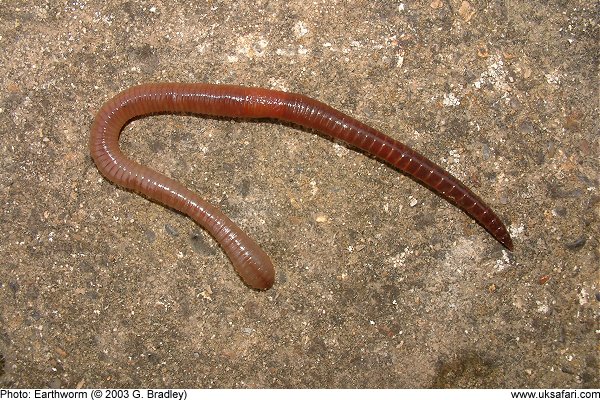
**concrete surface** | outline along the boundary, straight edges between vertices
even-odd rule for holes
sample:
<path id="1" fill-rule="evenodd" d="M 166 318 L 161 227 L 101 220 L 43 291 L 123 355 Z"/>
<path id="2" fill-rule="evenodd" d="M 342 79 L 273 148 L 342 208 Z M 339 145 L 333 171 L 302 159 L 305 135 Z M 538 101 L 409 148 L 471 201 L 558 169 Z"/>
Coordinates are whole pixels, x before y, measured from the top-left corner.
<path id="1" fill-rule="evenodd" d="M 178 1 L 71 1 L 8 1 L 0 7 L 1 84 L 0 119 L 0 193 L 2 204 L 0 357 L 0 384 L 5 387 L 235 387 L 599 387 L 599 242 L 598 7 L 587 0 L 465 2 L 454 0 L 356 2 L 291 0 L 282 2 Z M 130 85 L 151 81 L 198 81 L 262 86 L 304 93 L 328 103 L 415 147 L 461 178 L 493 206 L 509 225 L 515 242 L 514 254 L 505 250 L 468 217 L 400 173 L 351 150 L 304 131 L 277 124 L 163 115 L 135 121 L 125 129 L 122 142 L 127 153 L 186 183 L 222 208 L 264 246 L 278 267 L 275 288 L 263 293 L 245 287 L 216 243 L 188 219 L 102 180 L 88 154 L 87 143 L 92 118 L 103 102 Z"/>

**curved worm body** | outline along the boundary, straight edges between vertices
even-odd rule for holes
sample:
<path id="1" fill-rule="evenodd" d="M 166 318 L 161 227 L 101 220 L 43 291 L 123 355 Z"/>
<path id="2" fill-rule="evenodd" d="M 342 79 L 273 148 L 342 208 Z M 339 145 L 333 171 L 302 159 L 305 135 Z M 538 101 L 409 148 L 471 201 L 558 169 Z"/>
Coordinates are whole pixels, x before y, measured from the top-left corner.
<path id="1" fill-rule="evenodd" d="M 273 285 L 275 271 L 268 255 L 245 233 L 223 213 L 180 183 L 126 157 L 120 150 L 118 140 L 122 129 L 132 118 L 158 113 L 189 113 L 225 117 L 268 118 L 291 122 L 343 141 L 406 173 L 445 199 L 456 205 L 473 218 L 507 248 L 512 251 L 513 246 L 509 233 L 499 217 L 476 195 L 456 178 L 420 154 L 405 145 L 321 102 L 299 94 L 256 88 L 226 85 L 168 83 L 138 85 L 127 89 L 105 103 L 98 113 L 92 126 L 89 146 L 92 157 L 101 173 L 109 180 L 120 186 L 142 194 L 151 199 L 186 214 L 211 234 L 221 246 L 246 284 L 256 289 L 268 289 Z"/>

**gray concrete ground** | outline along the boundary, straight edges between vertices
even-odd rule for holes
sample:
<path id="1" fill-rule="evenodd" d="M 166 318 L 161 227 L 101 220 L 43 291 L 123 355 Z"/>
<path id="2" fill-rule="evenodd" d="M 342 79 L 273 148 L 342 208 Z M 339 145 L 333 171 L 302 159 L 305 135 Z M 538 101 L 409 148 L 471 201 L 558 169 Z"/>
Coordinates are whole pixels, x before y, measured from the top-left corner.
<path id="1" fill-rule="evenodd" d="M 455 0 L 393 1 L 197 1 L 70 1 L 7 1 L 0 6 L 1 88 L 0 100 L 2 233 L 0 248 L 0 384 L 6 387 L 435 387 L 599 387 L 599 244 L 598 5 L 585 0 L 467 2 Z M 307 132 L 279 124 L 162 115 L 135 121 L 126 128 L 121 141 L 127 153 L 192 187 L 222 208 L 262 244 L 277 265 L 276 284 L 269 292 L 255 292 L 244 286 L 217 244 L 189 219 L 115 186 L 100 177 L 88 154 L 87 143 L 92 118 L 104 101 L 130 85 L 154 81 L 230 83 L 289 90 L 312 96 L 344 111 L 410 145 L 451 171 L 479 193 L 508 223 L 516 245 L 513 254 L 504 249 L 466 215 L 400 173 L 358 153 Z"/>

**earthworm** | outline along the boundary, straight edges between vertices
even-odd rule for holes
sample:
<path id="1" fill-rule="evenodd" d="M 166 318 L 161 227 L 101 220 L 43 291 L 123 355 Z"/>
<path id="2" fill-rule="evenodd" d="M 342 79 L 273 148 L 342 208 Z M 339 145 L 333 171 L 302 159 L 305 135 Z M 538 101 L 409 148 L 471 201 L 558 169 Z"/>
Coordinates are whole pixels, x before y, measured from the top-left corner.
<path id="1" fill-rule="evenodd" d="M 252 288 L 267 289 L 273 285 L 275 273 L 271 260 L 261 247 L 218 209 L 182 184 L 128 158 L 121 152 L 118 142 L 122 128 L 132 119 L 158 113 L 190 113 L 231 118 L 274 119 L 292 123 L 342 141 L 403 172 L 461 209 L 475 220 L 503 245 L 511 251 L 513 246 L 509 233 L 499 217 L 476 195 L 456 178 L 416 151 L 357 120 L 321 102 L 304 95 L 261 88 L 195 83 L 154 83 L 130 87 L 106 102 L 98 112 L 92 125 L 89 145 L 92 158 L 103 176 L 117 185 L 141 194 L 152 200 L 179 211 L 193 219 L 216 239 L 245 283 Z"/>

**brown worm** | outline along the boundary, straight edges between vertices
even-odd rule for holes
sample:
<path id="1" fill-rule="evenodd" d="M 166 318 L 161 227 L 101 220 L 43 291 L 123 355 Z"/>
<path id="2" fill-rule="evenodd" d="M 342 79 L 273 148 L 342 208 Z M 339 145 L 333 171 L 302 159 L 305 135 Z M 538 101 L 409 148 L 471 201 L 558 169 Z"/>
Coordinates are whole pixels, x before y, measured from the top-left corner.
<path id="1" fill-rule="evenodd" d="M 266 118 L 290 122 L 343 141 L 388 164 L 407 174 L 461 209 L 474 219 L 511 251 L 513 246 L 509 233 L 499 217 L 476 195 L 456 178 L 414 150 L 353 118 L 323 103 L 303 95 L 260 88 L 225 85 L 170 83 L 157 83 L 137 86 L 127 89 L 106 102 L 99 111 L 92 126 L 89 146 L 92 157 L 101 173 L 109 180 L 120 186 L 142 194 L 148 198 L 186 214 L 211 234 L 221 246 L 246 284 L 256 289 L 268 289 L 273 285 L 275 272 L 271 261 L 266 253 L 245 233 L 222 212 L 201 198 L 182 184 L 128 158 L 121 152 L 118 142 L 121 130 L 133 118 L 158 113 L 189 113 L 225 117 Z"/>

